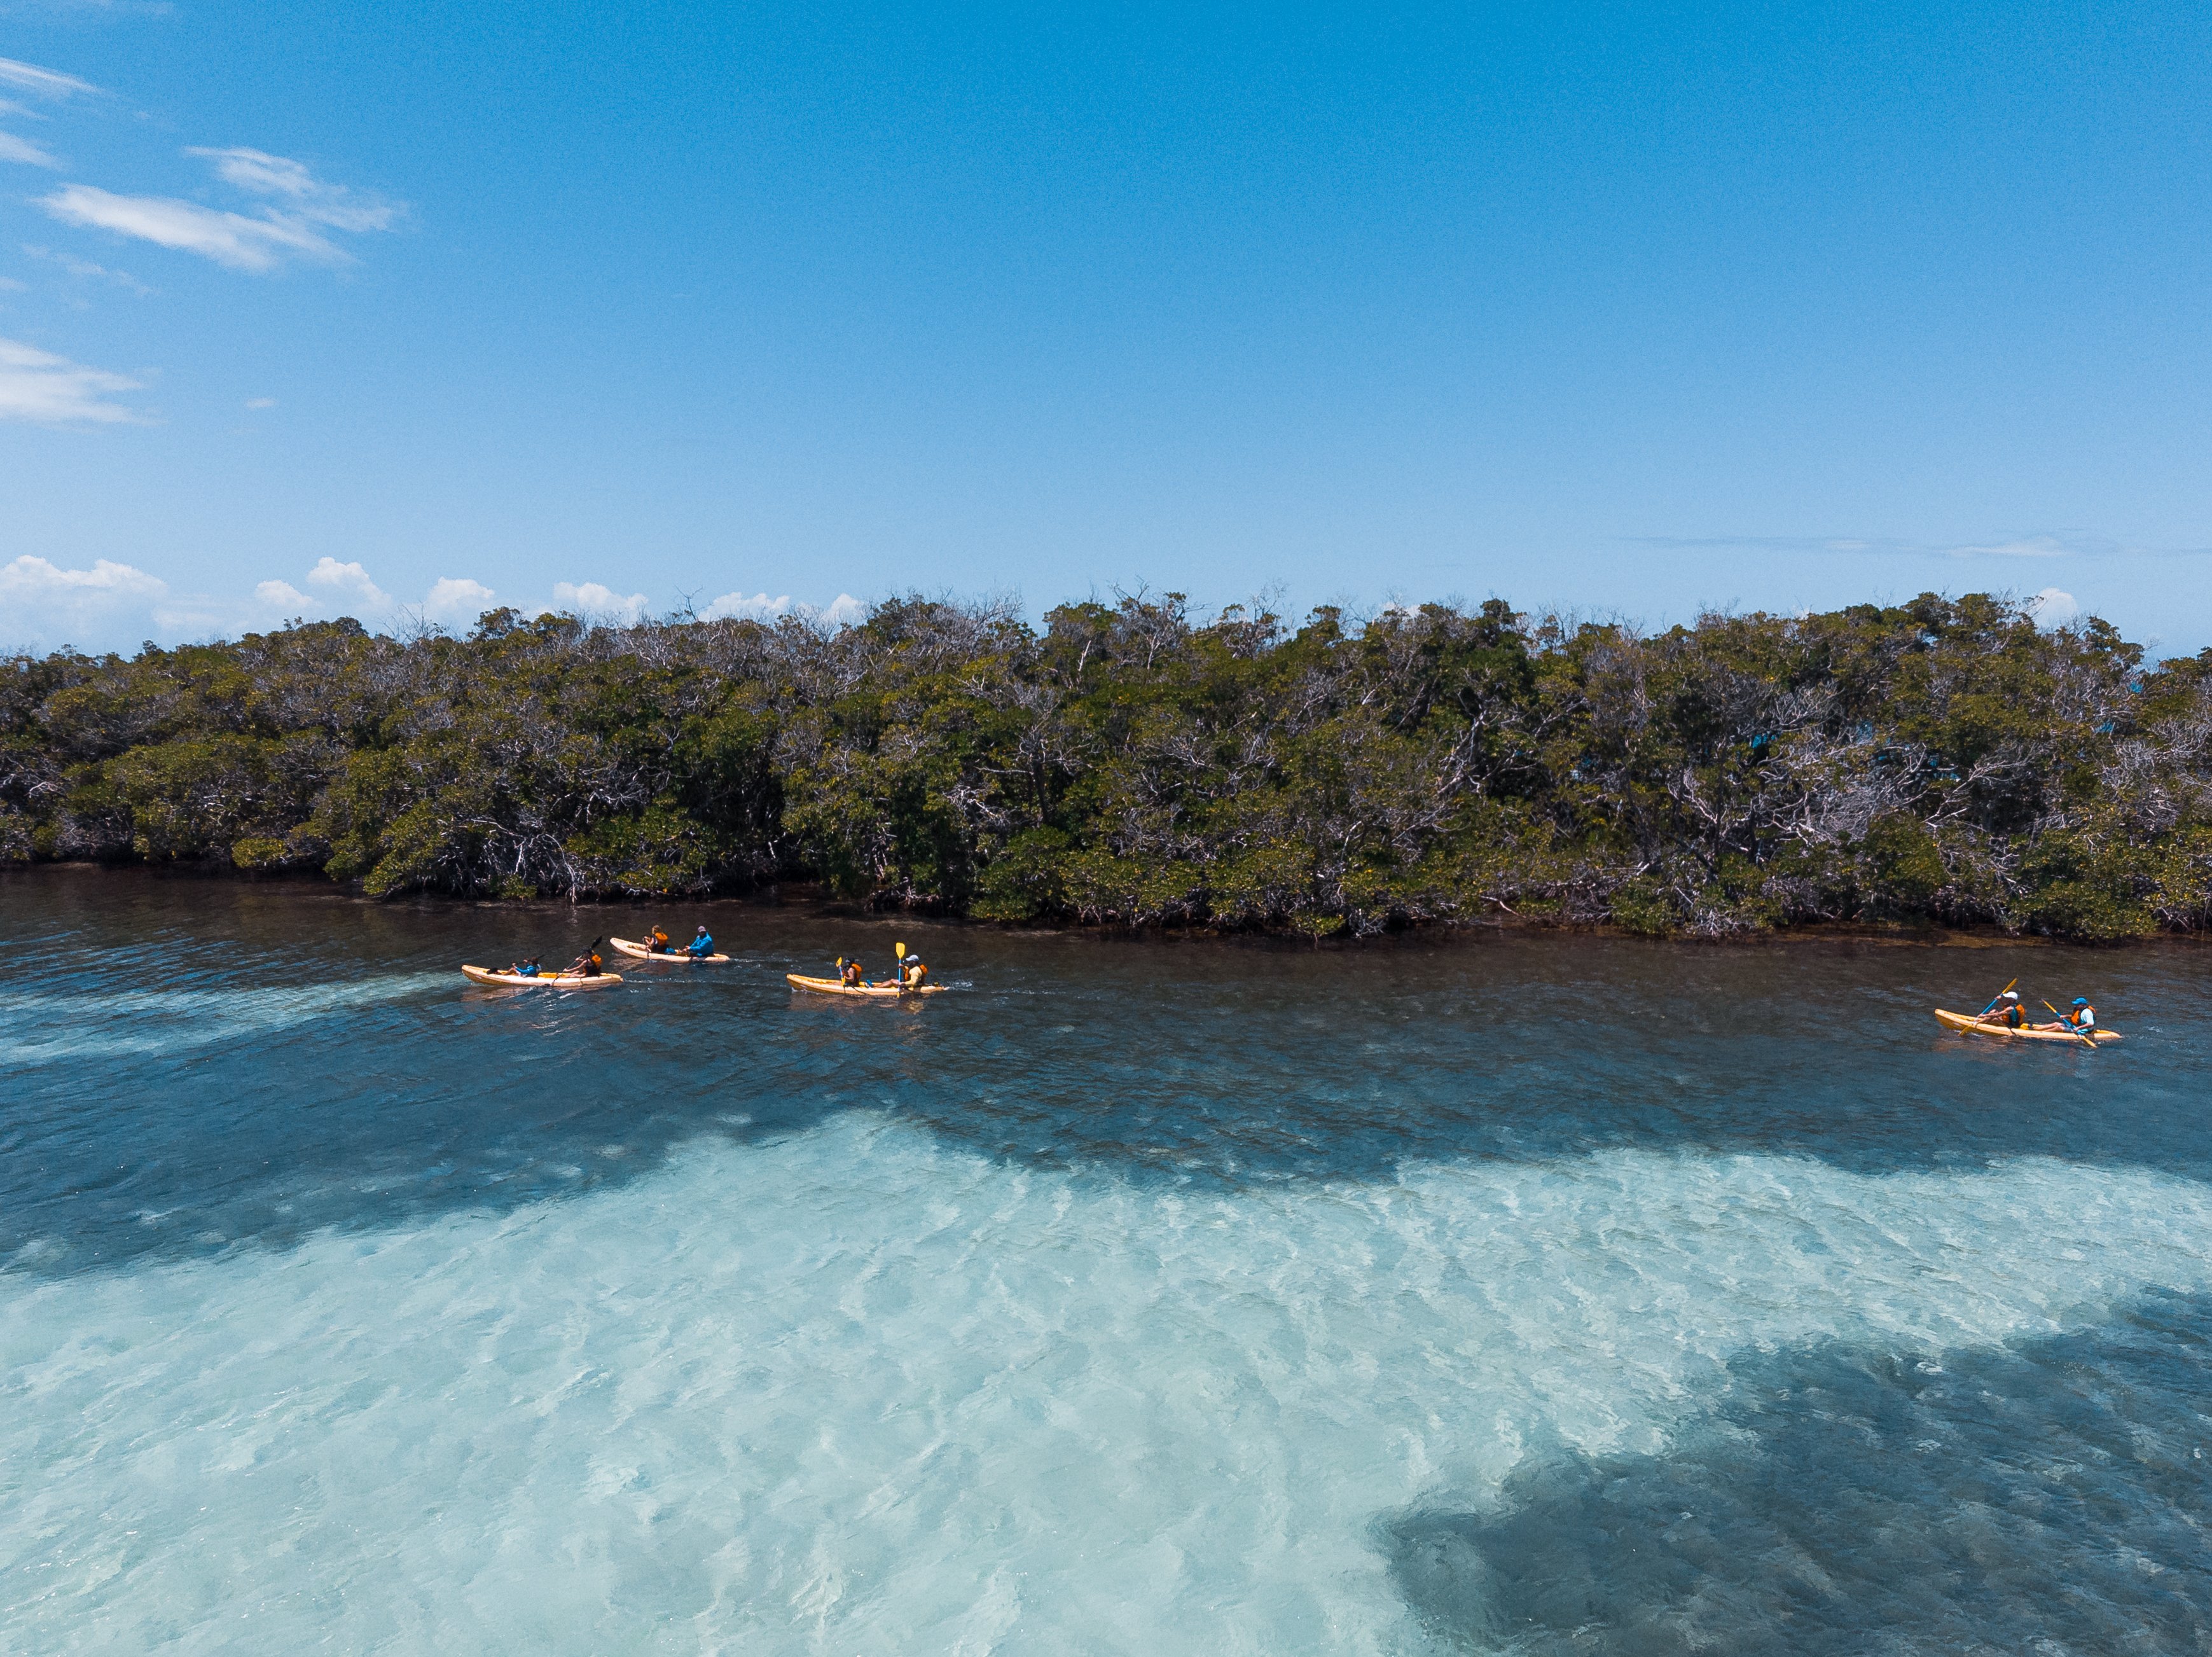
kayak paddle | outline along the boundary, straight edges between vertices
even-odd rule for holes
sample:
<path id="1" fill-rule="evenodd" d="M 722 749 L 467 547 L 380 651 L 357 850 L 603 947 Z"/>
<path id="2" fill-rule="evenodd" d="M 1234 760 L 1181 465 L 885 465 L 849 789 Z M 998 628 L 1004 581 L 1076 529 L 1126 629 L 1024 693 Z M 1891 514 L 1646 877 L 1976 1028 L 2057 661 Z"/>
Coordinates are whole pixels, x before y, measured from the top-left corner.
<path id="1" fill-rule="evenodd" d="M 2042 1002 L 2059 1020 L 2062 1026 L 2071 1028 L 2063 1014 L 2045 1000 Z M 2077 1029 L 2074 1033 L 2093 1051 L 2096 1051 L 2096 1045 L 2093 1037 Z"/>
<path id="2" fill-rule="evenodd" d="M 2018 980 L 2016 977 L 2006 985 L 1991 1001 L 1978 1016 L 1985 1016 L 1990 1011 L 1994 1010 L 2005 994 L 2009 991 L 2016 985 Z"/>

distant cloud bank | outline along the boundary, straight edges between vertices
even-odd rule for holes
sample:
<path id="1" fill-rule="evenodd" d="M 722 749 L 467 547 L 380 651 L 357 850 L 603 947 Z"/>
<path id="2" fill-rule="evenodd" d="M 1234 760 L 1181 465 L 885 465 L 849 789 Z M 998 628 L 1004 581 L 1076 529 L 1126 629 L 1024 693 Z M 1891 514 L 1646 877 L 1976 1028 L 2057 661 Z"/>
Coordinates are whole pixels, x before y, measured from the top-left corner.
<path id="1" fill-rule="evenodd" d="M 128 649 L 145 640 L 175 643 L 276 628 L 295 620 L 323 621 L 349 615 L 377 630 L 406 625 L 412 619 L 459 631 L 503 601 L 494 587 L 470 576 L 441 576 L 416 600 L 380 585 L 363 563 L 325 555 L 295 578 L 274 576 L 257 582 L 243 594 L 179 593 L 161 577 L 130 564 L 100 557 L 82 568 L 65 567 L 46 557 L 27 553 L 0 567 L 0 650 L 47 650 L 68 645 L 88 650 Z M 635 624 L 653 612 L 649 595 L 588 580 L 556 582 L 545 597 L 508 598 L 504 601 L 527 617 L 548 612 L 578 615 L 594 623 Z M 701 619 L 742 618 L 769 621 L 790 615 L 835 627 L 861 619 L 866 606 L 849 593 L 818 606 L 779 597 L 732 592 L 700 611 Z"/>

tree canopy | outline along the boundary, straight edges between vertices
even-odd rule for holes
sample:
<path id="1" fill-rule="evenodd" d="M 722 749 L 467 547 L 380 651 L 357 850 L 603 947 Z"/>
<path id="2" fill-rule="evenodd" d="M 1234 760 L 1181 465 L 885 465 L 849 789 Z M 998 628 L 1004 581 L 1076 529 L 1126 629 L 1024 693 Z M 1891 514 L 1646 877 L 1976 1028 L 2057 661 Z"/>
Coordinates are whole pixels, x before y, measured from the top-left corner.
<path id="1" fill-rule="evenodd" d="M 1356 621 L 1325 606 L 1300 625 L 1242 607 L 1200 621 L 1174 594 L 1061 606 L 1035 628 L 1009 607 L 899 596 L 841 630 L 793 618 L 594 624 L 571 616 L 489 612 L 466 636 L 380 637 L 346 619 L 131 656 L 16 655 L 0 680 L 0 862 L 66 858 L 322 873 L 373 893 L 599 897 L 689 894 L 810 879 L 860 903 L 993 919 L 1291 930 L 1316 936 L 1498 916 L 1709 937 L 1819 921 L 1927 920 L 2094 939 L 2205 927 L 2212 909 L 2212 652 L 2146 668 L 2142 650 L 2099 619 L 2044 629 L 2017 602 L 1978 594 L 1795 617 L 1715 614 L 1665 631 L 1431 604 Z"/>

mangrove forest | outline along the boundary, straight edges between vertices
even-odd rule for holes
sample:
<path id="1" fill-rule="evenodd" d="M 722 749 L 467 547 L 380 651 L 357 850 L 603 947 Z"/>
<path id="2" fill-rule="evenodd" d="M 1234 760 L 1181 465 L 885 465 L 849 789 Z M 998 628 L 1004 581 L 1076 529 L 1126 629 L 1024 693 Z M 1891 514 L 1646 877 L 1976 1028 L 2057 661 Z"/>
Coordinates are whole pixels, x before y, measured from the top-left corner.
<path id="1" fill-rule="evenodd" d="M 1033 625 L 1013 606 L 899 596 L 852 624 L 678 618 L 626 626 L 498 609 L 464 635 L 386 636 L 343 619 L 124 657 L 68 652 L 10 657 L 0 691 L 0 862 L 79 860 L 324 875 L 369 893 L 588 899 L 732 892 L 804 880 L 859 904 L 991 920 L 1364 935 L 1409 925 L 1505 920 L 1713 937 L 1814 923 L 1976 926 L 2095 940 L 2204 928 L 2212 917 L 2212 652 L 2155 665 L 2102 620 L 2044 627 L 2017 601 L 1978 594 L 1796 616 L 1715 614 L 1662 631 L 1517 612 L 1504 603 L 1391 608 L 1363 620 L 1325 606 L 1296 626 L 1258 607 L 1197 618 L 1179 594 L 1063 605 Z"/>

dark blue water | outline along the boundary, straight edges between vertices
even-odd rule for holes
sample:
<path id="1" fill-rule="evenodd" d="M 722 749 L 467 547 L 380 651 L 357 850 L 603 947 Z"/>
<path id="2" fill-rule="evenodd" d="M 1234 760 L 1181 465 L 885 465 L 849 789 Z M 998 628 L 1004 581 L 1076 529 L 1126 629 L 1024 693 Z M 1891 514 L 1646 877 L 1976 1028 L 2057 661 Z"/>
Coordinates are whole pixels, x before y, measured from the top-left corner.
<path id="1" fill-rule="evenodd" d="M 250 1648 L 889 1648 L 1705 1650 L 2203 1650 L 2206 1336 L 2212 1329 L 2212 1136 L 2197 1026 L 2208 955 L 2179 944 L 2122 952 L 1803 941 L 1722 948 L 1498 934 L 1348 950 L 1004 934 L 726 904 L 669 913 L 672 930 L 704 917 L 737 962 L 720 970 L 629 966 L 620 989 L 574 996 L 473 990 L 454 970 L 644 929 L 643 911 L 367 904 L 330 891 L 58 869 L 0 879 L 0 1294 L 9 1295 L 0 1610 L 41 1649 Z M 2033 997 L 2091 994 L 2123 1045 L 2017 1051 L 1943 1034 L 1927 1009 L 1978 1006 L 2015 975 Z M 955 990 L 925 1004 L 848 1004 L 793 992 L 781 975 L 854 953 L 883 968 L 902 937 Z M 225 1493 L 248 1564 L 208 1565 L 208 1492 Z M 536 1549 L 586 1555 L 552 1590 Z"/>

